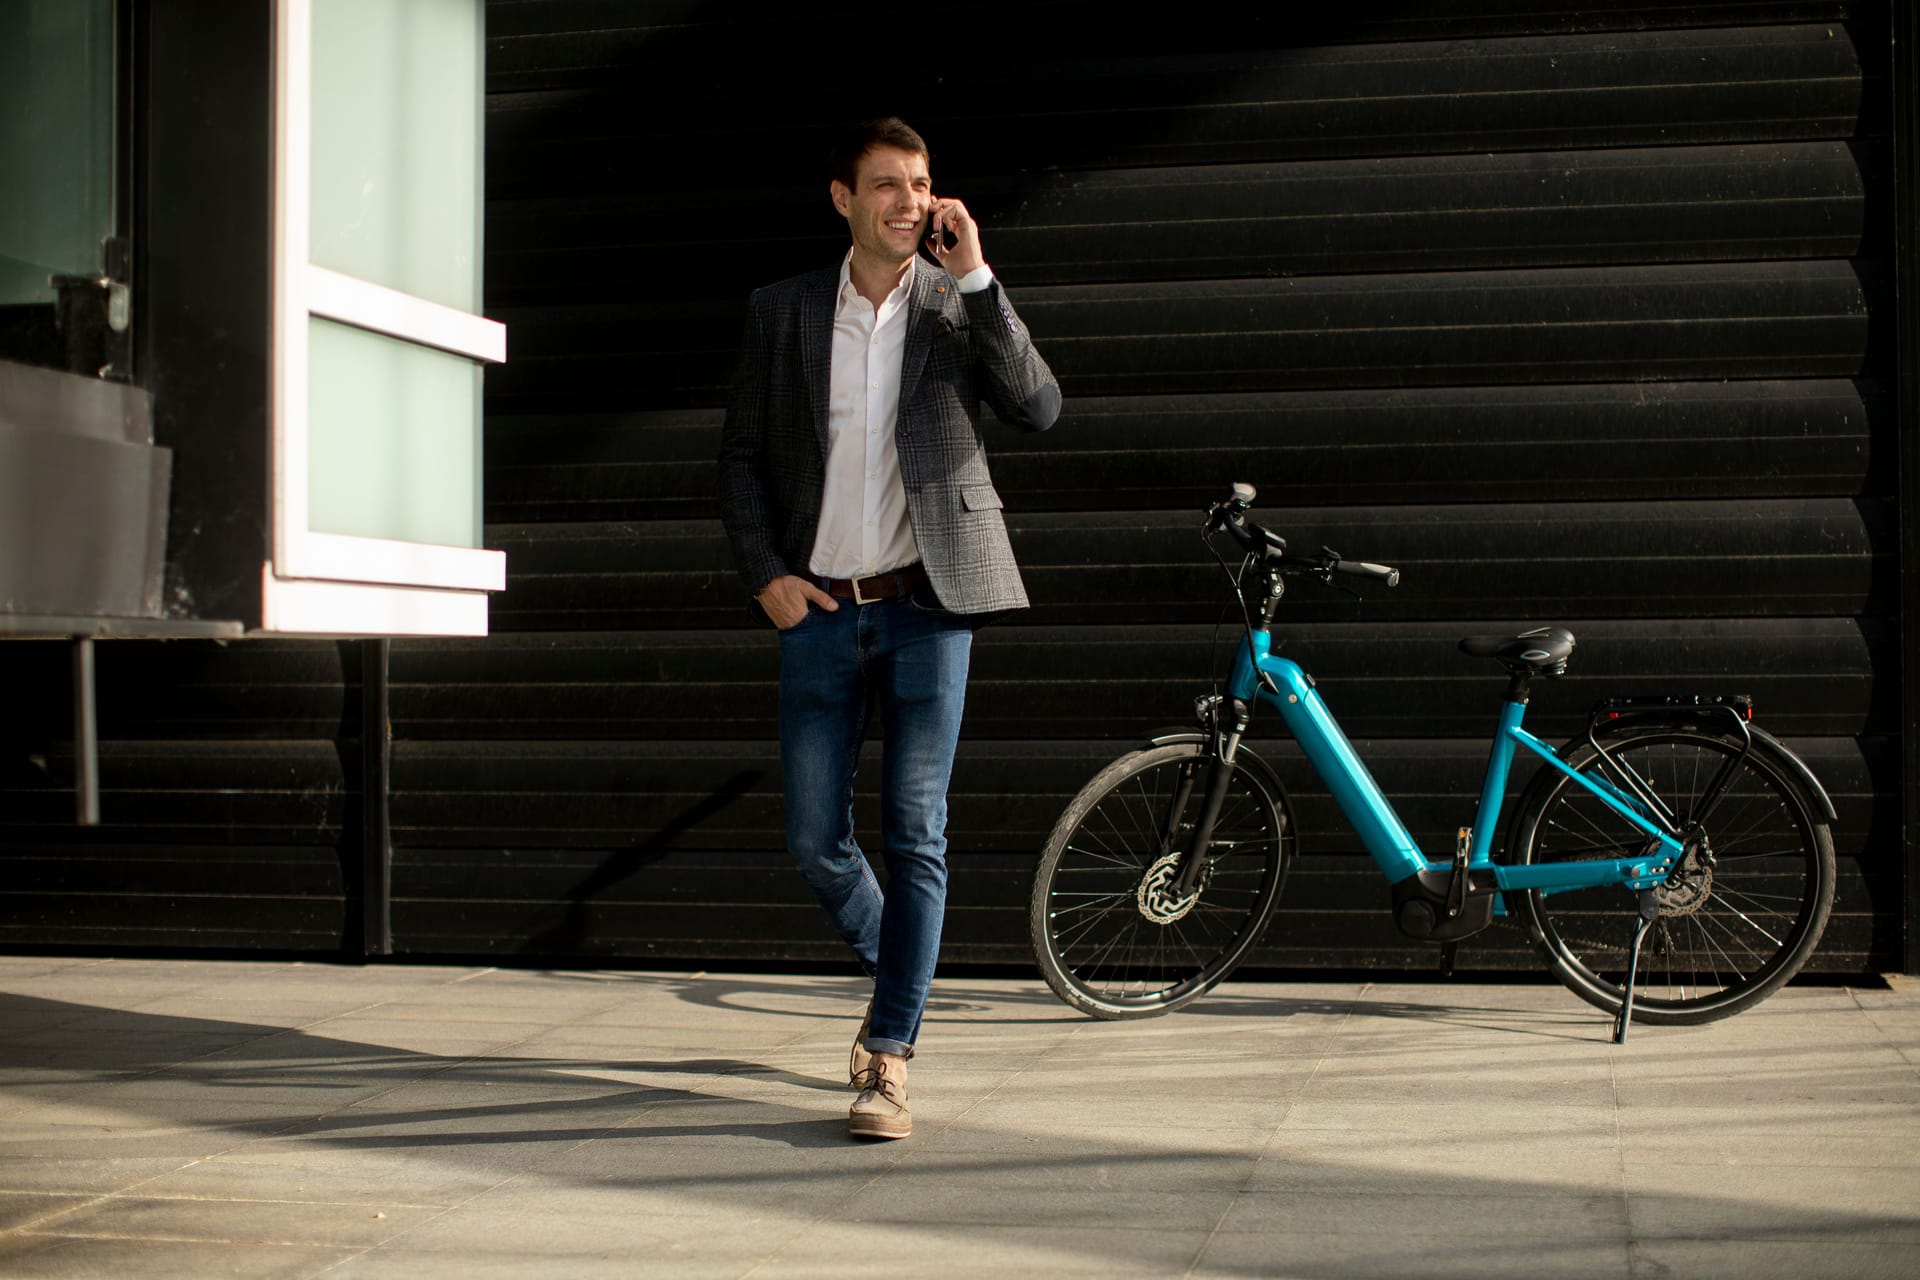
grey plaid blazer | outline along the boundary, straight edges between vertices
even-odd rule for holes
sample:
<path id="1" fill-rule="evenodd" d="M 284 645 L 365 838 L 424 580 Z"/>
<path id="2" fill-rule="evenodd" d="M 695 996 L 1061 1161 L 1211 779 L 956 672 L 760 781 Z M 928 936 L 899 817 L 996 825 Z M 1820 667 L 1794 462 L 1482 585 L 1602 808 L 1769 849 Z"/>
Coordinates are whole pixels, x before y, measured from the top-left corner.
<path id="1" fill-rule="evenodd" d="M 933 590 L 946 610 L 963 614 L 994 613 L 1028 606 L 979 434 L 978 409 L 983 397 L 1003 423 L 1031 432 L 1051 427 L 1061 407 L 1061 391 L 997 281 L 984 290 L 960 295 L 950 274 L 922 259 L 917 263 L 908 308 L 896 439 L 909 516 Z M 749 592 L 788 572 L 806 575 L 820 515 L 827 450 L 831 347 L 838 265 L 763 288 L 752 295 L 722 435 L 719 481 L 722 517 Z"/>

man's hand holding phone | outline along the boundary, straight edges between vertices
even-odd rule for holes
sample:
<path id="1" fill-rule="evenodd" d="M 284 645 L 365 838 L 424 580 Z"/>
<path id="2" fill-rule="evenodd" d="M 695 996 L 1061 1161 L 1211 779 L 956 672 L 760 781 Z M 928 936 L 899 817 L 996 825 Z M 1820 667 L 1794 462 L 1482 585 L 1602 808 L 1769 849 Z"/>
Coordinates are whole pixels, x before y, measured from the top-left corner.
<path id="1" fill-rule="evenodd" d="M 923 243 L 927 255 L 957 279 L 986 264 L 980 243 L 978 224 L 958 199 L 934 198 L 929 210 L 929 234 Z"/>

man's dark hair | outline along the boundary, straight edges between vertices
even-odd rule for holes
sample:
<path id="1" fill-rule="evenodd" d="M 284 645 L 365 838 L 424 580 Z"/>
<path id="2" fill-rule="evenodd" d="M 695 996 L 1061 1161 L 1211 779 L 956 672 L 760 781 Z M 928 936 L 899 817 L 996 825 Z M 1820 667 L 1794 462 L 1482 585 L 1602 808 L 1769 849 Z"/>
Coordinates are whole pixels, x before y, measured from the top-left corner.
<path id="1" fill-rule="evenodd" d="M 869 150 L 884 146 L 929 156 L 928 148 L 920 135 L 900 118 L 891 116 L 857 123 L 844 129 L 829 155 L 829 176 L 851 189 L 856 184 L 859 161 Z"/>

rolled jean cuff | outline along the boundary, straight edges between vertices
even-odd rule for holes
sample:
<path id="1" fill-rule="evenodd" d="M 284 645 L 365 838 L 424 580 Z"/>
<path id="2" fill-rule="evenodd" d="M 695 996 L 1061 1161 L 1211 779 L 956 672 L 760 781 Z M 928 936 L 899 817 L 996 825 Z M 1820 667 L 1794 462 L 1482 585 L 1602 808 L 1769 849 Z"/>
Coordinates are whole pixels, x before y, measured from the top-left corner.
<path id="1" fill-rule="evenodd" d="M 913 1056 L 914 1050 L 911 1044 L 894 1040 L 870 1036 L 864 1042 L 864 1047 L 870 1054 L 888 1054 L 909 1058 Z"/>

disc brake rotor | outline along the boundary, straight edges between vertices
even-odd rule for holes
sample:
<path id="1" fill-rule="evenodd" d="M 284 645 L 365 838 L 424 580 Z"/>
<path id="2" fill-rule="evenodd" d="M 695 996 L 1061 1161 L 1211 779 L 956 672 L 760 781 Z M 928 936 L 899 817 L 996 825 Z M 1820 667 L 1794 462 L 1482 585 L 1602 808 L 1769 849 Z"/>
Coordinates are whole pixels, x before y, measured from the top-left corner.
<path id="1" fill-rule="evenodd" d="M 1177 850 L 1163 855 L 1148 868 L 1137 889 L 1136 896 L 1139 911 L 1144 918 L 1161 925 L 1171 924 L 1185 917 L 1199 901 L 1211 872 L 1211 862 L 1204 866 L 1193 891 L 1183 896 L 1178 894 L 1174 886 L 1179 870 L 1181 852 Z"/>
<path id="2" fill-rule="evenodd" d="M 1703 837 L 1697 844 L 1690 844 L 1686 853 L 1661 885 L 1654 889 L 1654 895 L 1663 915 L 1684 916 L 1696 913 L 1711 899 L 1714 873 L 1714 859 Z"/>

